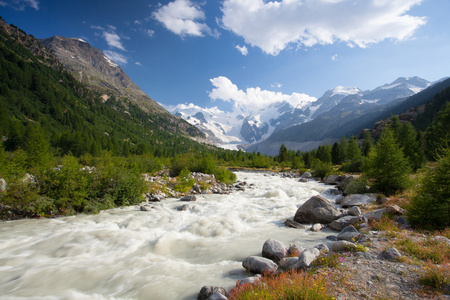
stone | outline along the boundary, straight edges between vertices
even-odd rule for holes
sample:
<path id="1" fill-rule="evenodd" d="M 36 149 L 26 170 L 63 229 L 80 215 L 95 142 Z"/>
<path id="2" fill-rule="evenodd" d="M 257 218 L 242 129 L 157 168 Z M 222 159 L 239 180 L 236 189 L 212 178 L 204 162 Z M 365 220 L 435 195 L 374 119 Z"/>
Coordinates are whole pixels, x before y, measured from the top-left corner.
<path id="1" fill-rule="evenodd" d="M 298 256 L 301 252 L 305 250 L 305 248 L 295 243 L 290 245 L 288 251 L 288 255 L 292 255 L 296 257 L 298 257 Z"/>
<path id="2" fill-rule="evenodd" d="M 306 179 L 312 178 L 312 174 L 309 172 L 304 172 L 301 177 L 302 178 L 308 178 Z"/>
<path id="3" fill-rule="evenodd" d="M 322 253 L 325 253 L 329 252 L 329 247 L 325 244 L 320 244 L 313 247 L 316 248 Z"/>
<path id="4" fill-rule="evenodd" d="M 305 178 L 301 178 L 300 177 L 299 182 L 304 183 L 310 182 L 309 181 L 309 180 Z"/>
<path id="5" fill-rule="evenodd" d="M 196 182 L 191 189 L 191 194 L 202 194 L 202 191 L 200 187 Z"/>
<path id="6" fill-rule="evenodd" d="M 304 229 L 305 227 L 305 226 L 301 224 L 290 219 L 288 219 L 283 223 L 288 227 L 299 229 Z"/>
<path id="7" fill-rule="evenodd" d="M 140 207 L 141 212 L 142 211 L 151 211 L 152 207 L 150 205 L 146 204 L 142 205 Z"/>
<path id="8" fill-rule="evenodd" d="M 341 176 L 339 175 L 329 175 L 324 179 L 324 183 L 326 184 L 333 185 L 339 184 L 337 183 L 341 181 Z"/>
<path id="9" fill-rule="evenodd" d="M 155 195 L 151 193 L 147 193 L 143 196 L 145 196 L 145 200 L 148 202 L 160 202 L 165 198 L 164 195 L 158 194 Z"/>
<path id="10" fill-rule="evenodd" d="M 337 239 L 338 240 L 343 240 L 351 242 L 357 241 L 360 235 L 360 234 L 356 228 L 354 226 L 351 225 L 347 226 L 338 234 Z"/>
<path id="11" fill-rule="evenodd" d="M 298 259 L 298 257 L 285 257 L 287 258 L 283 258 L 279 263 L 279 268 L 284 271 L 289 271 L 293 269 L 295 264 L 297 263 Z"/>
<path id="12" fill-rule="evenodd" d="M 337 236 L 331 235 L 330 235 L 325 238 L 331 241 L 337 241 Z"/>
<path id="13" fill-rule="evenodd" d="M 319 223 L 315 223 L 317 224 L 312 225 L 310 229 L 311 231 L 316 232 L 317 232 L 324 228 L 324 225 L 323 225 Z"/>
<path id="14" fill-rule="evenodd" d="M 225 296 L 227 295 L 226 289 L 222 287 L 208 286 L 203 286 L 200 291 L 197 297 L 198 300 L 207 300 L 215 293 L 219 293 Z"/>
<path id="15" fill-rule="evenodd" d="M 181 201 L 196 201 L 196 196 L 194 195 L 187 195 L 183 196 L 180 200 Z"/>
<path id="16" fill-rule="evenodd" d="M 347 226 L 352 225 L 362 220 L 360 216 L 345 216 L 333 221 L 327 226 L 335 230 L 340 231 L 346 227 Z"/>
<path id="17" fill-rule="evenodd" d="M 333 252 L 341 252 L 348 251 L 351 249 L 355 249 L 357 248 L 356 244 L 346 241 L 343 240 L 339 241 L 333 242 L 330 248 L 330 251 Z"/>
<path id="18" fill-rule="evenodd" d="M 345 197 L 341 204 L 341 206 L 345 208 L 345 207 L 358 206 L 369 205 L 376 202 L 377 200 L 377 194 L 352 194 Z"/>
<path id="19" fill-rule="evenodd" d="M 386 212 L 390 214 L 398 215 L 402 215 L 406 214 L 406 210 L 402 208 L 401 208 L 397 205 L 390 205 L 386 207 Z"/>
<path id="20" fill-rule="evenodd" d="M 396 217 L 398 218 L 396 219 L 399 224 L 403 227 L 410 227 L 410 225 L 406 219 L 406 218 L 402 216 L 398 216 L 400 217 Z"/>
<path id="21" fill-rule="evenodd" d="M 356 180 L 356 177 L 352 175 L 344 175 L 341 177 L 341 181 L 338 183 L 337 187 L 339 190 L 344 191 L 350 182 Z"/>
<path id="22" fill-rule="evenodd" d="M 221 293 L 220 292 L 216 292 L 212 294 L 208 299 L 209 300 L 227 300 L 228 298 Z"/>
<path id="23" fill-rule="evenodd" d="M 335 199 L 335 203 L 336 205 L 340 205 L 345 198 L 344 196 L 340 196 L 342 197 L 337 197 L 339 198 Z"/>
<path id="24" fill-rule="evenodd" d="M 276 262 L 279 262 L 282 258 L 286 257 L 288 253 L 288 249 L 282 242 L 269 238 L 263 245 L 262 252 L 262 256 L 266 258 L 270 259 Z"/>
<path id="25" fill-rule="evenodd" d="M 6 190 L 7 185 L 6 181 L 2 178 L 0 178 L 0 190 L 3 192 L 7 191 Z"/>
<path id="26" fill-rule="evenodd" d="M 270 273 L 275 273 L 278 269 L 278 267 L 276 263 L 275 263 L 271 260 L 266 258 L 255 256 L 249 256 L 251 257 L 247 257 L 243 262 L 242 265 L 247 271 L 258 274 L 263 274 L 267 272 Z"/>
<path id="27" fill-rule="evenodd" d="M 382 257 L 387 260 L 392 261 L 398 261 L 398 259 L 402 256 L 398 250 L 394 247 L 392 247 L 383 252 Z"/>
<path id="28" fill-rule="evenodd" d="M 190 208 L 189 204 L 185 204 L 176 208 L 177 211 L 185 211 L 189 209 Z"/>
<path id="29" fill-rule="evenodd" d="M 354 206 L 350 208 L 347 212 L 348 215 L 353 216 L 358 216 L 362 214 L 360 208 L 358 206 Z"/>
<path id="30" fill-rule="evenodd" d="M 254 284 L 260 282 L 261 276 L 262 275 L 258 274 L 256 275 L 251 277 L 247 277 L 243 279 L 237 281 L 236 286 L 237 287 L 239 287 L 241 285 L 250 284 Z"/>
<path id="31" fill-rule="evenodd" d="M 294 217 L 294 221 L 301 223 L 320 223 L 327 224 L 333 221 L 339 217 L 341 213 L 337 209 L 337 208 L 326 199 L 319 195 L 312 197 L 307 201 L 300 207 L 298 209 Z"/>
<path id="32" fill-rule="evenodd" d="M 301 252 L 298 258 L 298 261 L 295 263 L 294 268 L 296 270 L 304 270 L 310 267 L 313 262 L 318 258 L 320 254 L 320 250 L 316 248 L 308 248 Z"/>
<path id="33" fill-rule="evenodd" d="M 386 208 L 383 208 L 379 209 L 365 213 L 364 215 L 367 219 L 369 221 L 376 220 L 380 220 L 386 212 Z"/>

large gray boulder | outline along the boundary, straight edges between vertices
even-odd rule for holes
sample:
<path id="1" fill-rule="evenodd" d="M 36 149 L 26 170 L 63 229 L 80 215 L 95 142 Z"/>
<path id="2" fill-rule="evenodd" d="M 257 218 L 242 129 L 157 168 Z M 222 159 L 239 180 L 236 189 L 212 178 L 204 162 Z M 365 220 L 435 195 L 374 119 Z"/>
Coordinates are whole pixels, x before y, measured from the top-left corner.
<path id="1" fill-rule="evenodd" d="M 236 283 L 236 287 L 239 287 L 241 285 L 250 284 L 254 284 L 260 282 L 261 278 L 261 275 L 259 274 L 256 275 L 251 277 L 247 277 L 237 281 Z"/>
<path id="2" fill-rule="evenodd" d="M 341 214 L 339 210 L 325 198 L 319 195 L 312 197 L 307 201 L 300 207 L 298 209 L 294 217 L 294 221 L 301 223 L 308 223 L 313 224 L 318 223 L 327 224 L 333 221 L 338 218 Z"/>
<path id="3" fill-rule="evenodd" d="M 360 206 L 367 205 L 374 203 L 377 201 L 377 194 L 353 194 L 346 196 L 343 200 L 341 204 L 342 207 Z"/>
<path id="4" fill-rule="evenodd" d="M 196 201 L 196 196 L 194 195 L 187 195 L 183 196 L 180 200 L 181 201 Z"/>
<path id="5" fill-rule="evenodd" d="M 287 256 L 288 252 L 288 248 L 281 242 L 270 238 L 263 244 L 262 252 L 262 256 L 266 258 L 270 259 L 278 263 L 280 260 Z"/>
<path id="6" fill-rule="evenodd" d="M 352 225 L 362 220 L 362 217 L 358 216 L 346 216 L 335 220 L 328 225 L 328 227 L 333 229 L 337 231 L 340 231 L 346 227 L 350 225 Z"/>
<path id="7" fill-rule="evenodd" d="M 304 270 L 310 267 L 313 262 L 318 258 L 320 254 L 320 250 L 316 248 L 308 248 L 301 252 L 296 263 L 295 262 L 294 269 L 297 270 Z"/>
<path id="8" fill-rule="evenodd" d="M 376 220 L 380 220 L 383 216 L 383 215 L 387 213 L 386 210 L 386 208 L 381 208 L 376 210 L 370 211 L 364 214 L 364 217 L 369 221 Z"/>
<path id="9" fill-rule="evenodd" d="M 248 257 L 243 261 L 242 266 L 248 271 L 258 274 L 263 274 L 267 272 L 270 273 L 275 273 L 278 269 L 278 267 L 276 263 L 275 263 L 271 260 L 266 258 L 255 256 L 251 256 L 249 257 Z"/>
<path id="10" fill-rule="evenodd" d="M 208 286 L 203 286 L 200 291 L 197 297 L 198 300 L 206 300 L 210 299 L 211 296 L 216 293 L 219 293 L 225 296 L 227 295 L 226 289 L 222 287 Z"/>
<path id="11" fill-rule="evenodd" d="M 398 250 L 394 247 L 388 249 L 382 253 L 382 257 L 387 260 L 392 261 L 398 261 L 398 259 L 402 256 Z"/>
<path id="12" fill-rule="evenodd" d="M 299 223 L 289 219 L 285 219 L 287 220 L 283 223 L 288 227 L 299 229 L 304 229 L 305 227 L 305 226 Z"/>

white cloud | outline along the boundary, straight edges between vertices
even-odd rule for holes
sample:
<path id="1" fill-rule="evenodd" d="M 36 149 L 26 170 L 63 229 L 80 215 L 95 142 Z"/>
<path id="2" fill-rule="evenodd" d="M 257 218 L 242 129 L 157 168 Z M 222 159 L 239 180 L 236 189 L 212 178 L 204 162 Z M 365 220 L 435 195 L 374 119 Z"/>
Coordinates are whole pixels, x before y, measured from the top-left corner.
<path id="1" fill-rule="evenodd" d="M 121 54 L 114 51 L 108 50 L 103 51 L 103 53 L 110 59 L 115 62 L 119 64 L 127 64 L 128 60 L 128 58 Z"/>
<path id="2" fill-rule="evenodd" d="M 0 1 L 0 6 L 8 6 L 14 8 L 12 9 L 21 10 L 19 11 L 25 10 L 25 8 L 29 6 L 30 7 L 34 8 L 35 10 L 39 10 L 39 1 L 35 0 L 9 0 L 7 1 Z"/>
<path id="3" fill-rule="evenodd" d="M 143 65 L 139 62 L 135 62 L 136 65 L 141 66 Z"/>
<path id="4" fill-rule="evenodd" d="M 425 18 L 412 16 L 407 14 L 412 6 L 419 4 L 424 0 L 294 0 L 266 1 L 262 0 L 224 0 L 222 9 L 223 13 L 221 21 L 222 27 L 243 37 L 248 44 L 259 47 L 266 53 L 273 55 L 277 55 L 290 44 L 295 44 L 306 47 L 310 47 L 319 44 L 323 45 L 344 42 L 351 46 L 366 47 L 371 44 L 387 39 L 404 40 L 410 37 L 416 29 L 426 23 Z"/>
<path id="5" fill-rule="evenodd" d="M 104 31 L 103 33 L 103 37 L 104 37 L 107 43 L 110 47 L 114 47 L 124 51 L 126 51 L 126 50 L 122 44 L 121 39 L 118 34 L 113 31 Z"/>
<path id="6" fill-rule="evenodd" d="M 189 0 L 176 0 L 164 6 L 160 6 L 151 16 L 163 24 L 166 28 L 174 33 L 183 37 L 187 35 L 196 36 L 204 36 L 205 32 L 207 34 L 216 35 L 216 33 L 212 33 L 210 28 L 204 23 L 198 22 L 205 19 L 205 15 L 199 6 Z"/>
<path id="7" fill-rule="evenodd" d="M 277 82 L 273 82 L 275 83 L 271 84 L 271 87 L 274 88 L 281 88 L 282 86 L 282 84 Z"/>
<path id="8" fill-rule="evenodd" d="M 155 33 L 155 31 L 150 29 L 146 30 L 145 31 L 146 35 L 149 37 L 153 37 Z"/>
<path id="9" fill-rule="evenodd" d="M 338 58 L 338 54 L 333 54 L 335 55 L 332 55 L 331 59 L 334 61 Z"/>
<path id="10" fill-rule="evenodd" d="M 241 47 L 242 46 L 236 45 L 235 48 L 240 52 L 241 52 L 242 55 L 246 56 L 248 54 L 248 50 L 246 46 L 245 45 Z"/>
<path id="11" fill-rule="evenodd" d="M 209 94 L 210 99 L 214 101 L 216 100 L 220 100 L 233 103 L 235 110 L 253 111 L 266 107 L 272 104 L 285 101 L 296 107 L 305 103 L 306 102 L 311 102 L 317 100 L 315 97 L 312 97 L 305 94 L 295 93 L 290 94 L 290 95 L 267 90 L 263 90 L 259 87 L 253 88 L 248 88 L 244 91 L 240 89 L 227 78 L 228 77 L 220 76 L 209 80 L 214 87 Z"/>

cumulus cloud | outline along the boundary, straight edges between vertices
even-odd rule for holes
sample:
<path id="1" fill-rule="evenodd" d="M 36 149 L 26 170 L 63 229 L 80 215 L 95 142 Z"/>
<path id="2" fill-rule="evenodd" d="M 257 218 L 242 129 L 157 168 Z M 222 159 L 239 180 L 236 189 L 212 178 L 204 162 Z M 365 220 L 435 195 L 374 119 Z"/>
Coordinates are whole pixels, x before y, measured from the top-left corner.
<path id="1" fill-rule="evenodd" d="M 6 1 L 0 1 L 0 6 L 8 6 L 14 8 L 12 9 L 21 10 L 19 11 L 25 10 L 26 7 L 31 7 L 35 9 L 35 10 L 39 10 L 39 1 L 35 0 L 10 0 Z"/>
<path id="2" fill-rule="evenodd" d="M 126 50 L 122 44 L 121 39 L 118 34 L 113 31 L 104 31 L 103 34 L 103 38 L 104 36 L 105 40 L 110 47 L 114 47 L 124 51 L 126 51 Z"/>
<path id="3" fill-rule="evenodd" d="M 110 50 L 106 50 L 102 52 L 110 59 L 115 62 L 119 64 L 127 64 L 128 60 L 129 59 L 125 56 L 117 52 Z"/>
<path id="4" fill-rule="evenodd" d="M 214 101 L 217 100 L 233 103 L 235 110 L 254 111 L 266 107 L 269 105 L 285 101 L 296 107 L 305 103 L 317 100 L 315 97 L 312 97 L 305 94 L 295 93 L 290 94 L 290 95 L 267 90 L 263 90 L 259 87 L 253 88 L 254 87 L 248 88 L 245 91 L 240 89 L 227 78 L 228 77 L 220 76 L 209 80 L 214 87 L 209 94 L 210 99 Z"/>
<path id="5" fill-rule="evenodd" d="M 241 52 L 242 55 L 246 56 L 248 54 L 248 50 L 246 46 L 245 45 L 241 47 L 242 46 L 237 45 L 235 48 L 240 52 Z"/>
<path id="6" fill-rule="evenodd" d="M 332 55 L 331 59 L 334 61 L 338 58 L 338 54 L 333 54 L 335 55 Z"/>
<path id="7" fill-rule="evenodd" d="M 247 44 L 261 48 L 266 54 L 277 55 L 292 43 L 305 47 L 310 47 L 318 44 L 323 45 L 344 42 L 351 46 L 366 47 L 371 44 L 377 43 L 385 39 L 404 40 L 412 36 L 416 29 L 426 23 L 425 17 L 408 16 L 407 12 L 415 5 L 420 4 L 423 0 L 287 0 L 274 1 L 253 0 L 224 0 L 222 8 L 223 14 L 221 21 L 222 27 L 244 38 Z"/>
<path id="8" fill-rule="evenodd" d="M 205 19 L 205 15 L 199 6 L 189 0 L 176 0 L 167 4 L 168 5 L 161 6 L 152 14 L 153 18 L 160 22 L 169 30 L 178 35 L 183 36 L 189 35 L 192 36 L 204 36 L 204 33 L 214 35 L 207 24 L 200 22 Z"/>

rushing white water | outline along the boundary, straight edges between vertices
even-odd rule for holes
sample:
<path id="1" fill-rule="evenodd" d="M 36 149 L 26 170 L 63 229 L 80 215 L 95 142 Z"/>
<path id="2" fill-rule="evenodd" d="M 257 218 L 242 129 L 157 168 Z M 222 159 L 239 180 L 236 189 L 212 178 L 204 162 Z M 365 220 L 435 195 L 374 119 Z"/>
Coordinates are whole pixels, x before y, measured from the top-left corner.
<path id="1" fill-rule="evenodd" d="M 11 221 L 0 223 L 0 299 L 144 299 L 194 299 L 203 285 L 233 287 L 237 280 L 247 276 L 241 265 L 242 260 L 251 255 L 260 255 L 263 243 L 270 237 L 288 244 L 294 241 L 306 246 L 312 246 L 324 242 L 328 231 L 315 233 L 308 230 L 287 228 L 283 223 L 285 219 L 292 218 L 298 207 L 312 196 L 322 193 L 330 187 L 315 182 L 301 183 L 296 179 L 291 179 L 259 173 L 237 172 L 238 179 L 256 186 L 227 195 L 197 195 L 197 201 L 189 203 L 190 209 L 186 211 L 176 211 L 177 206 L 184 204 L 176 199 L 168 199 L 154 205 L 153 211 L 145 212 L 134 206 L 104 211 L 97 215 L 83 215 L 53 219 Z M 333 198 L 325 193 L 326 198 Z"/>

